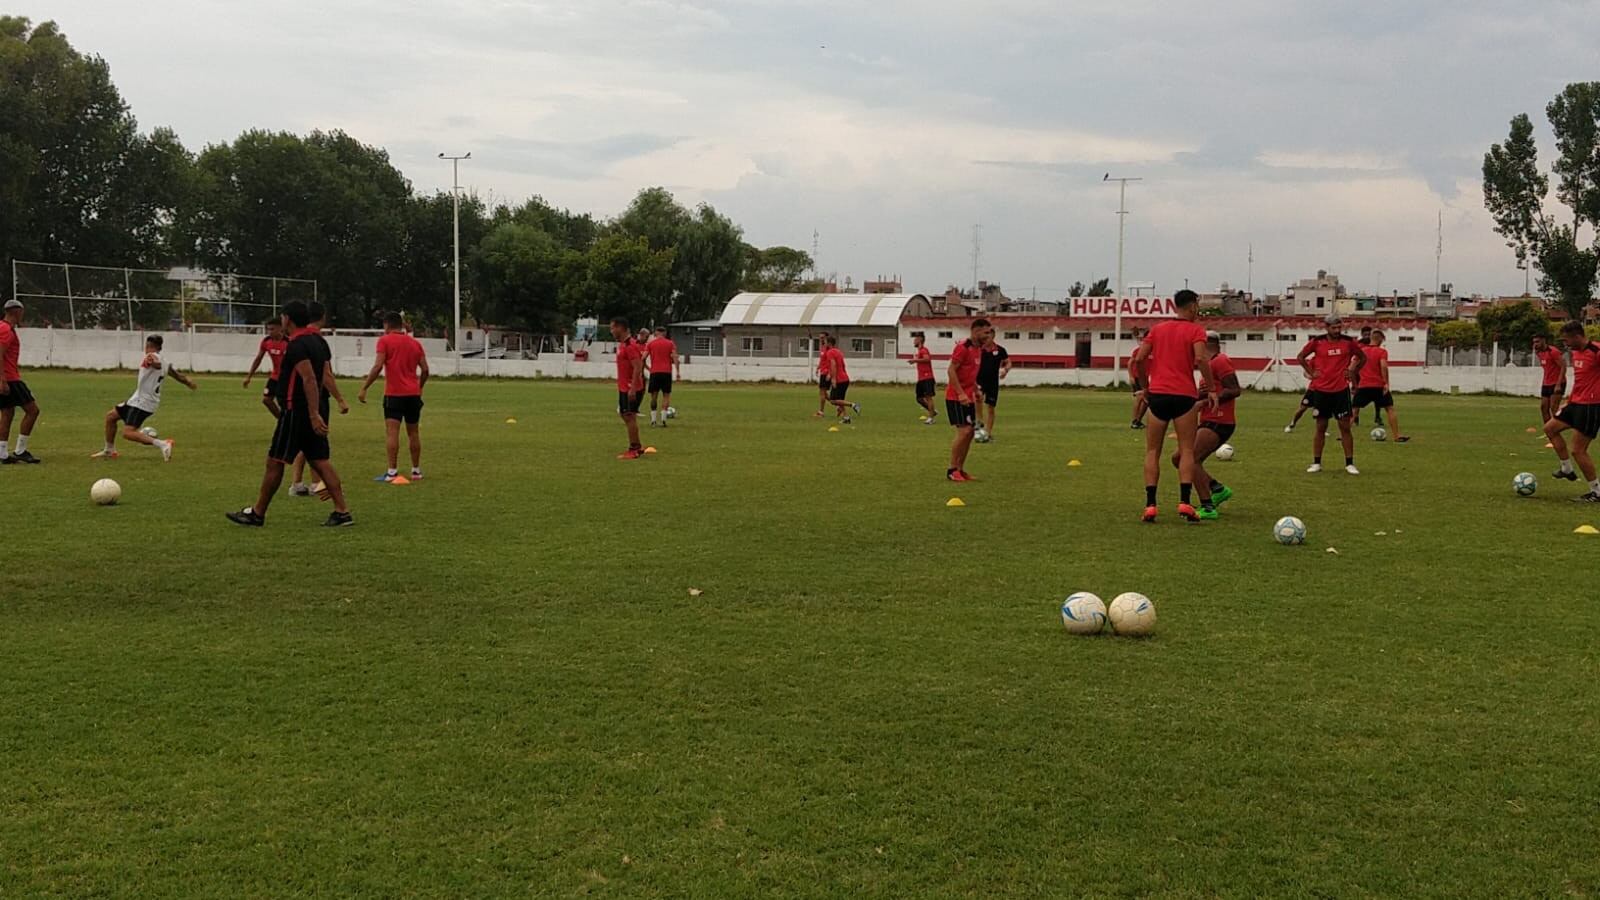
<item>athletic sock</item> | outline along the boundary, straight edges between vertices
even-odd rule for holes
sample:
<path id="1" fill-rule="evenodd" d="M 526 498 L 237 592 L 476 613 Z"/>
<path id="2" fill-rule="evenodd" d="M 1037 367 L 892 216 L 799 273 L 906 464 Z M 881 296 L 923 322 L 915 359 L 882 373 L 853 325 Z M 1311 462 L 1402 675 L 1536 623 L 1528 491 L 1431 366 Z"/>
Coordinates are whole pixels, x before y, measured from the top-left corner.
<path id="1" fill-rule="evenodd" d="M 108 442 L 104 444 L 104 452 L 108 454 L 114 452 L 114 444 Z"/>
<path id="2" fill-rule="evenodd" d="M 0 441 L 0 459 L 4 459 L 9 457 L 8 445 L 8 441 Z"/>
<path id="3" fill-rule="evenodd" d="M 1347 456 L 1345 459 L 1345 466 L 1354 466 L 1354 461 L 1352 456 Z"/>
<path id="4" fill-rule="evenodd" d="M 1590 482 L 1591 491 L 1596 494 L 1600 494 L 1600 480 L 1596 480 Z"/>
<path id="5" fill-rule="evenodd" d="M 1153 485 L 1146 485 L 1146 502 L 1147 506 L 1155 506 L 1157 503 L 1157 486 Z"/>
<path id="6" fill-rule="evenodd" d="M 1573 472 L 1573 464 L 1570 458 L 1561 460 L 1560 467 L 1560 471 L 1565 474 L 1569 474 Z M 4 448 L 4 444 L 0 442 L 0 455 L 3 455 Z"/>
<path id="7" fill-rule="evenodd" d="M 1319 455 L 1314 456 L 1314 464 L 1321 465 L 1322 461 L 1322 457 Z"/>
<path id="8" fill-rule="evenodd" d="M 23 453 L 27 452 L 30 435 L 24 434 L 18 438 L 16 445 L 16 451 L 19 455 Z"/>
<path id="9" fill-rule="evenodd" d="M 166 442 L 165 440 L 157 440 L 148 446 L 151 446 L 155 451 L 161 452 Z"/>
<path id="10" fill-rule="evenodd" d="M 1192 491 L 1193 487 L 1192 483 L 1180 483 L 1180 501 L 1184 504 L 1190 504 L 1192 499 Z"/>

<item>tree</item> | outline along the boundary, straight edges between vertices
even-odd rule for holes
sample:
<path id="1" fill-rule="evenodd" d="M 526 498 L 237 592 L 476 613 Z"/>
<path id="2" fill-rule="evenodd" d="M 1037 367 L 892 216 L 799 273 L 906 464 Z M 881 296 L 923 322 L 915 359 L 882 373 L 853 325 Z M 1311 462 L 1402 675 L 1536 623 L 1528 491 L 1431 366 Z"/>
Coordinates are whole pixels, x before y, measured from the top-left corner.
<path id="1" fill-rule="evenodd" d="M 1094 297 L 1107 297 L 1112 296 L 1112 291 L 1110 287 L 1109 278 L 1101 278 L 1094 281 L 1090 287 L 1087 296 Z"/>
<path id="2" fill-rule="evenodd" d="M 1482 343 L 1482 332 L 1476 322 L 1461 320 L 1440 322 L 1429 329 L 1429 342 L 1436 347 L 1453 348 L 1458 349 L 1479 347 Z"/>
<path id="3" fill-rule="evenodd" d="M 389 304 L 406 313 L 414 325 L 431 330 L 447 332 L 453 323 L 454 263 L 454 204 L 450 192 L 442 191 L 429 196 L 412 197 L 406 205 L 405 224 L 405 243 L 397 289 Z M 463 310 L 472 310 L 473 271 L 473 251 L 489 232 L 489 225 L 484 203 L 476 195 L 464 194 L 460 200 L 460 222 Z"/>
<path id="4" fill-rule="evenodd" d="M 708 205 L 702 204 L 692 212 L 686 209 L 665 188 L 653 187 L 639 192 L 627 209 L 610 224 L 610 231 L 644 240 L 651 252 L 672 252 L 668 307 L 662 317 L 677 319 L 705 317 L 716 314 L 737 289 L 744 266 L 742 231 Z"/>
<path id="5" fill-rule="evenodd" d="M 1081 280 L 1073 283 L 1068 292 L 1068 296 L 1072 298 L 1084 297 L 1085 287 Z"/>
<path id="6" fill-rule="evenodd" d="M 1554 132 L 1559 156 L 1551 168 L 1557 180 L 1556 198 L 1572 212 L 1571 224 L 1561 223 L 1543 209 L 1551 181 L 1540 169 L 1531 121 L 1524 113 L 1512 118 L 1507 142 L 1493 145 L 1483 159 L 1484 202 L 1497 227 L 1521 263 L 1534 265 L 1540 271 L 1540 290 L 1554 295 L 1566 313 L 1581 321 L 1600 272 L 1600 184 L 1600 82 L 1570 83 L 1545 109 Z M 1583 236 L 1585 223 L 1591 227 L 1587 241 Z"/>
<path id="7" fill-rule="evenodd" d="M 567 317 L 593 316 L 603 319 L 621 315 L 637 325 L 665 323 L 670 307 L 675 253 L 672 249 L 654 250 L 646 238 L 614 233 L 600 238 L 583 255 L 570 257 L 563 271 L 561 303 Z"/>
<path id="8" fill-rule="evenodd" d="M 566 249 L 550 234 L 534 226 L 512 221 L 506 221 L 492 228 L 472 252 L 470 270 L 473 277 L 471 312 L 478 323 L 534 332 L 559 332 L 565 324 L 560 305 L 564 271 L 570 268 L 577 251 Z"/>
<path id="9" fill-rule="evenodd" d="M 1502 348 L 1508 350 L 1528 347 L 1535 336 L 1552 337 L 1553 331 L 1549 318 L 1545 311 L 1533 302 L 1523 301 L 1499 307 L 1487 307 L 1478 312 L 1477 323 L 1483 341 L 1487 343 L 1498 342 Z"/>
<path id="10" fill-rule="evenodd" d="M 763 293 L 793 292 L 804 286 L 803 275 L 814 265 L 810 255 L 804 251 L 784 246 L 777 246 L 764 249 L 748 247 L 744 274 L 741 282 L 744 290 Z"/>

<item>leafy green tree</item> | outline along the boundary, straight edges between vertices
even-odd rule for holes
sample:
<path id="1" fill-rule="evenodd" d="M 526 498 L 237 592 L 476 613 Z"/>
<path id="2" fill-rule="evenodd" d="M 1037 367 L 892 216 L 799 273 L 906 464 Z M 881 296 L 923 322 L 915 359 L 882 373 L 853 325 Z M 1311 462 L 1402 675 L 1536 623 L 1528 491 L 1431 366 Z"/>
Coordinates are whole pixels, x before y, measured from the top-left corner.
<path id="1" fill-rule="evenodd" d="M 670 192 L 660 186 L 641 190 L 625 211 L 610 224 L 611 231 L 644 240 L 652 252 L 672 252 L 669 302 L 662 319 L 702 318 L 716 314 L 737 289 L 744 267 L 744 247 L 741 229 L 708 205 L 702 204 L 692 212 L 679 204 Z"/>
<path id="2" fill-rule="evenodd" d="M 1467 348 L 1476 348 L 1482 345 L 1483 339 L 1482 333 L 1476 321 L 1454 320 L 1435 324 L 1429 330 L 1429 343 L 1436 347 L 1460 349 Z"/>
<path id="3" fill-rule="evenodd" d="M 414 325 L 439 333 L 448 333 L 453 321 L 454 263 L 453 201 L 449 191 L 411 198 L 406 207 L 405 244 L 398 287 L 389 305 L 405 312 Z M 464 315 L 473 308 L 472 293 L 475 281 L 472 271 L 473 251 L 488 233 L 490 227 L 484 203 L 476 195 L 463 194 L 460 201 L 460 230 L 462 253 L 462 286 Z"/>
<path id="4" fill-rule="evenodd" d="M 1068 296 L 1072 298 L 1076 298 L 1084 296 L 1085 290 L 1085 286 L 1081 280 L 1075 281 L 1068 291 Z"/>
<path id="5" fill-rule="evenodd" d="M 471 310 L 473 317 L 482 324 L 543 333 L 560 332 L 568 322 L 560 308 L 563 277 L 572 267 L 579 252 L 565 248 L 550 234 L 533 225 L 512 221 L 505 221 L 490 230 L 472 251 L 470 269 L 473 279 Z"/>
<path id="6" fill-rule="evenodd" d="M 1543 209 L 1550 187 L 1550 178 L 1540 170 L 1531 121 L 1525 113 L 1512 118 L 1506 143 L 1493 145 L 1485 156 L 1483 166 L 1484 199 L 1500 233 L 1522 263 L 1534 265 L 1540 273 L 1540 289 L 1554 297 L 1571 317 L 1581 319 L 1591 298 L 1600 268 L 1600 198 L 1600 82 L 1571 83 L 1547 105 L 1546 113 L 1555 135 L 1559 156 L 1551 168 L 1556 178 L 1556 198 L 1571 211 L 1572 223 L 1562 223 Z M 1585 224 L 1591 234 L 1585 239 Z"/>
<path id="7" fill-rule="evenodd" d="M 1533 302 L 1523 301 L 1504 306 L 1483 308 L 1477 315 L 1477 325 L 1484 341 L 1488 343 L 1498 342 L 1504 351 L 1527 349 L 1535 336 L 1551 337 L 1554 333 L 1548 316 L 1544 310 Z"/>
<path id="8" fill-rule="evenodd" d="M 804 274 L 812 268 L 813 262 L 809 253 L 782 245 L 763 249 L 748 248 L 746 265 L 742 285 L 745 290 L 764 293 L 800 291 L 807 284 L 803 279 Z"/>
<path id="9" fill-rule="evenodd" d="M 666 323 L 671 303 L 674 250 L 654 250 L 645 238 L 615 232 L 600 238 L 583 255 L 570 257 L 564 270 L 561 294 L 562 307 L 568 317 L 595 316 L 603 319 L 614 316 L 623 316 L 636 326 Z"/>
<path id="10" fill-rule="evenodd" d="M 566 209 L 559 209 L 548 204 L 543 198 L 535 196 L 516 208 L 500 207 L 495 210 L 491 223 L 496 226 L 509 221 L 533 227 L 550 234 L 561 246 L 571 250 L 584 251 L 598 238 L 602 230 L 600 224 L 588 213 L 576 213 Z"/>
<path id="11" fill-rule="evenodd" d="M 1093 282 L 1088 291 L 1087 296 L 1094 297 L 1107 297 L 1112 296 L 1113 292 L 1110 286 L 1110 282 L 1109 278 L 1100 278 Z"/>

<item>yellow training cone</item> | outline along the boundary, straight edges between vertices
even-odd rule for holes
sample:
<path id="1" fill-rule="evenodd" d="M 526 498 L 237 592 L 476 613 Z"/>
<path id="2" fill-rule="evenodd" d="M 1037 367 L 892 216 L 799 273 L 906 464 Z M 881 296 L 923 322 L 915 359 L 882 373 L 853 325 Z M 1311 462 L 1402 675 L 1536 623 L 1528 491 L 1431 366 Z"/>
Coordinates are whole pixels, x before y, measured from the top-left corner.
<path id="1" fill-rule="evenodd" d="M 642 452 L 647 455 L 652 455 L 658 452 L 655 447 L 651 446 L 652 447 L 646 447 Z"/>
<path id="2" fill-rule="evenodd" d="M 1593 535 L 1600 534 L 1600 530 L 1590 525 L 1582 525 L 1577 528 L 1574 533 L 1578 534 Z"/>
<path id="3" fill-rule="evenodd" d="M 1554 449 L 1553 443 L 1547 442 L 1544 446 L 1545 449 Z"/>
<path id="4" fill-rule="evenodd" d="M 1081 461 L 1077 459 L 1072 459 L 1066 464 L 1070 467 L 1081 467 L 1082 465 Z"/>
<path id="5" fill-rule="evenodd" d="M 509 425 L 513 425 L 517 424 L 517 420 L 514 418 L 506 418 L 505 423 Z"/>
<path id="6" fill-rule="evenodd" d="M 964 507 L 965 503 L 960 498 L 956 497 L 949 500 L 946 505 L 948 507 Z"/>
<path id="7" fill-rule="evenodd" d="M 831 433 L 836 433 L 840 431 L 840 428 L 837 426 L 832 426 L 827 430 Z"/>
<path id="8" fill-rule="evenodd" d="M 1534 427 L 1530 426 L 1525 430 L 1529 434 L 1538 434 L 1538 429 Z"/>

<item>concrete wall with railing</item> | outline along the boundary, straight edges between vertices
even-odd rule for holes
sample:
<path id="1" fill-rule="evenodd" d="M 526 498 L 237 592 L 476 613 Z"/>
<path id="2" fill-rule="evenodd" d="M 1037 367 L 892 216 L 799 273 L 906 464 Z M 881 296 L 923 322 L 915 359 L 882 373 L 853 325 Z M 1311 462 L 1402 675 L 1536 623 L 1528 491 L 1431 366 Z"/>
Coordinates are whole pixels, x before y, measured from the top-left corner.
<path id="1" fill-rule="evenodd" d="M 144 334 L 134 332 L 23 328 L 21 362 L 24 369 L 48 367 L 99 370 L 136 368 L 142 358 Z M 616 376 L 614 345 L 591 344 L 588 360 L 579 361 L 566 354 L 547 354 L 532 360 L 467 358 L 457 363 L 441 339 L 422 339 L 435 377 L 457 375 L 504 378 L 569 378 L 610 380 Z M 1538 367 L 1503 365 L 1499 366 L 1401 367 L 1391 368 L 1391 383 L 1396 391 L 1431 390 L 1446 393 L 1497 392 L 1536 397 L 1542 378 Z M 160 332 L 165 339 L 164 358 L 186 371 L 242 373 L 247 370 L 260 342 L 260 335 L 193 332 Z M 701 357 L 682 365 L 682 380 L 690 382 L 810 382 L 816 365 L 805 358 Z M 1107 369 L 1013 368 L 1005 383 L 1010 386 L 1068 386 L 1101 387 L 1123 380 Z M 376 335 L 343 335 L 331 333 L 336 370 L 346 377 L 362 375 L 372 365 Z M 916 370 L 908 361 L 889 359 L 851 359 L 847 366 L 856 382 L 913 384 Z M 1247 388 L 1301 391 L 1306 379 L 1293 365 L 1240 373 L 1241 381 Z M 946 376 L 942 361 L 934 365 L 941 384 Z"/>

